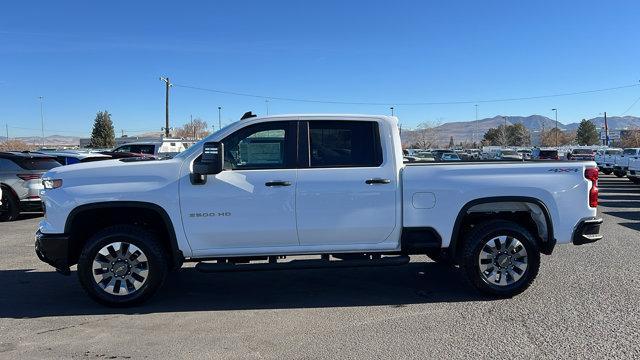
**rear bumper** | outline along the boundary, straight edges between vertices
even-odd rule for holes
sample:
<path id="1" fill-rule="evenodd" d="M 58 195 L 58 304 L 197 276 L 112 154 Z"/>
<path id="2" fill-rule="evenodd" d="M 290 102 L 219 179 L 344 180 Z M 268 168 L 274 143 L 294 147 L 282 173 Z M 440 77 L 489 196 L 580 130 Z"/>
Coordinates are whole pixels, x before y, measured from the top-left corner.
<path id="1" fill-rule="evenodd" d="M 603 221 L 603 218 L 594 218 L 590 219 L 586 219 L 579 222 L 574 231 L 572 241 L 574 245 L 581 245 L 594 242 L 602 239 L 604 237 L 600 233 L 600 227 Z"/>
<path id="2" fill-rule="evenodd" d="M 35 236 L 35 252 L 40 260 L 54 267 L 59 272 L 63 274 L 68 275 L 70 272 L 68 261 L 69 236 L 64 234 L 45 234 L 38 230 Z"/>

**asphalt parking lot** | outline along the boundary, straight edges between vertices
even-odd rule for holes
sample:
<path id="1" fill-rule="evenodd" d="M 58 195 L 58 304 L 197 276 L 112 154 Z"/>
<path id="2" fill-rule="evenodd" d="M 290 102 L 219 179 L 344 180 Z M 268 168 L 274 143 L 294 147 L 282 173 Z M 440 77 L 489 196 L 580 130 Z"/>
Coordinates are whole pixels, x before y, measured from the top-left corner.
<path id="1" fill-rule="evenodd" d="M 151 358 L 274 359 L 307 358 L 352 359 L 446 358 L 640 358 L 640 187 L 624 179 L 600 175 L 600 213 L 604 217 L 603 240 L 591 245 L 558 247 L 552 256 L 544 256 L 539 277 L 527 292 L 511 300 L 494 300 L 482 297 L 466 286 L 456 270 L 419 258 L 402 267 L 208 274 L 199 273 L 188 267 L 170 276 L 161 291 L 146 305 L 132 309 L 109 309 L 88 300 L 77 282 L 75 272 L 69 277 L 60 275 L 38 260 L 33 251 L 33 236 L 39 217 L 27 216 L 16 222 L 0 224 L 0 358 L 79 358 Z"/>

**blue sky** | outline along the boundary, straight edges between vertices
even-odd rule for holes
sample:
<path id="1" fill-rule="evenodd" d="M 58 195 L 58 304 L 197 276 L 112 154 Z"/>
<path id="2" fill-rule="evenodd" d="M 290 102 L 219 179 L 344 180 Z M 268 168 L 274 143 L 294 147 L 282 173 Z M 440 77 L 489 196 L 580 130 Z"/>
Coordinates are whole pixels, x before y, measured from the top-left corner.
<path id="1" fill-rule="evenodd" d="M 44 96 L 46 134 L 88 135 L 96 112 L 105 109 L 112 113 L 116 129 L 132 135 L 144 131 L 158 131 L 164 122 L 164 87 L 158 77 L 165 74 L 176 84 L 277 97 L 383 103 L 470 101 L 552 94 L 640 84 L 640 27 L 638 23 L 640 3 L 635 1 L 472 1 L 170 1 L 107 1 L 16 1 L 3 4 L 0 14 L 0 126 L 9 125 L 11 136 L 39 135 L 40 124 L 38 96 Z M 640 95 L 640 86 L 618 90 L 575 96 L 511 102 L 480 103 L 478 116 L 540 114 L 552 117 L 551 108 L 557 107 L 560 122 L 569 123 L 607 111 L 611 116 L 623 113 Z M 223 122 L 233 121 L 249 110 L 263 115 L 266 111 L 265 99 L 234 96 L 174 87 L 171 91 L 171 125 L 182 125 L 192 115 L 217 125 L 217 106 L 223 106 Z M 440 122 L 472 120 L 476 113 L 472 104 L 420 106 L 396 106 L 396 113 L 409 128 L 425 121 Z M 270 100 L 270 113 L 323 112 L 389 114 L 389 106 L 321 104 Z M 640 102 L 627 113 L 640 116 Z"/>

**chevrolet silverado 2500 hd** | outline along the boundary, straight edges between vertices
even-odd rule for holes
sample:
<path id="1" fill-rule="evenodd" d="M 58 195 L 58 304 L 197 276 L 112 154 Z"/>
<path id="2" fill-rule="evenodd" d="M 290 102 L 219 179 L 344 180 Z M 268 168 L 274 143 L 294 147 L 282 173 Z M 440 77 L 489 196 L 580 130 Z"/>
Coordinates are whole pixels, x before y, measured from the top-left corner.
<path id="1" fill-rule="evenodd" d="M 498 296 L 512 296 L 525 290 L 537 275 L 541 254 L 550 254 L 557 244 L 586 244 L 600 239 L 599 230 L 602 220 L 596 217 L 598 173 L 595 162 L 461 162 L 404 164 L 397 118 L 382 116 L 330 115 L 304 115 L 296 116 L 251 117 L 229 125 L 169 160 L 122 159 L 58 167 L 45 174 L 42 196 L 46 211 L 36 235 L 36 254 L 65 275 L 75 263 L 80 283 L 92 298 L 106 305 L 123 306 L 139 303 L 150 297 L 162 284 L 168 271 L 179 268 L 185 261 L 198 262 L 196 268 L 203 271 L 265 270 L 299 268 L 399 265 L 407 263 L 411 255 L 425 254 L 435 260 L 460 266 L 473 288 Z"/>

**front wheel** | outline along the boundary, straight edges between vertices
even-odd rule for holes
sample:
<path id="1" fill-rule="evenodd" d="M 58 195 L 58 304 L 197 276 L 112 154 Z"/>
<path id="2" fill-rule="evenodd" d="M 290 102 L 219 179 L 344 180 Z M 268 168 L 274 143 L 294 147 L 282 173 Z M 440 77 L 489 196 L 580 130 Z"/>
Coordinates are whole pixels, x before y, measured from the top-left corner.
<path id="1" fill-rule="evenodd" d="M 614 170 L 613 172 L 616 177 L 621 178 L 625 176 L 625 173 L 620 171 Z"/>
<path id="2" fill-rule="evenodd" d="M 612 172 L 612 170 L 608 169 L 605 169 L 601 170 L 603 174 L 608 175 L 610 175 Z"/>
<path id="3" fill-rule="evenodd" d="M 3 187 L 1 190 L 2 192 L 2 196 L 0 200 L 0 221 L 13 221 L 17 219 L 20 213 L 19 210 L 19 200 L 14 197 L 7 188 Z"/>
<path id="4" fill-rule="evenodd" d="M 477 225 L 466 237 L 462 253 L 461 266 L 467 279 L 471 285 L 481 292 L 502 297 L 512 297 L 526 290 L 537 275 L 540 263 L 540 255 L 537 243 L 529 231 L 514 222 L 502 220 L 494 220 Z"/>
<path id="5" fill-rule="evenodd" d="M 157 238 L 151 233 L 138 227 L 126 225 L 118 225 L 101 230 L 88 240 L 80 255 L 78 262 L 78 275 L 81 285 L 91 298 L 100 303 L 108 306 L 121 307 L 139 304 L 145 301 L 155 293 L 162 284 L 168 271 L 168 266 L 165 254 Z"/>

